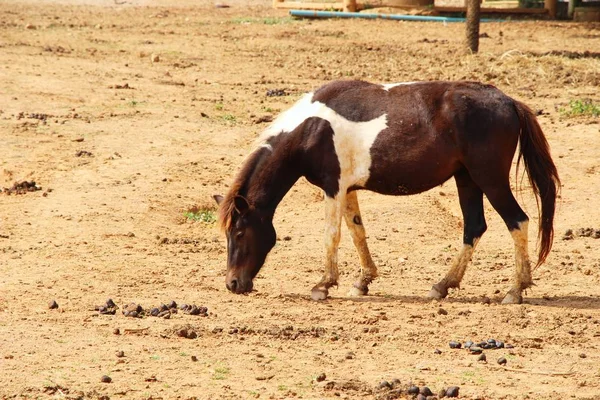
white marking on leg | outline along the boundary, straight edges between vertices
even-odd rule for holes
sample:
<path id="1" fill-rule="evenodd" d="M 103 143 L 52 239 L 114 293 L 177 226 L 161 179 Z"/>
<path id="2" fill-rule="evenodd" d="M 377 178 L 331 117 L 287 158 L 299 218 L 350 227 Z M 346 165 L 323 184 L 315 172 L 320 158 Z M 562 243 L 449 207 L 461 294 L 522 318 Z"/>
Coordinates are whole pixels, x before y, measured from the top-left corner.
<path id="1" fill-rule="evenodd" d="M 523 221 L 518 224 L 518 229 L 511 230 L 511 235 L 513 238 L 515 246 L 515 264 L 516 268 L 515 283 L 515 287 L 519 290 L 523 290 L 529 287 L 533 284 L 531 274 L 531 270 L 528 252 L 528 221 Z"/>
<path id="2" fill-rule="evenodd" d="M 473 244 L 473 245 L 464 244 L 461 250 L 458 255 L 453 262 L 453 264 L 445 279 L 447 283 L 447 287 L 459 287 L 460 283 L 462 280 L 466 271 L 468 264 L 471 260 L 474 250 L 480 238 L 475 238 Z"/>
<path id="3" fill-rule="evenodd" d="M 410 82 L 404 82 L 396 83 L 384 84 L 382 85 L 384 90 L 388 91 L 398 86 L 409 85 L 414 84 L 419 82 L 412 81 Z"/>
<path id="4" fill-rule="evenodd" d="M 338 250 L 341 233 L 341 226 L 342 212 L 345 200 L 345 195 L 339 195 L 334 198 L 325 197 L 325 221 L 326 225 L 324 241 L 326 250 L 325 269 L 324 274 L 321 280 L 312 290 L 311 296 L 313 300 L 325 300 L 328 295 L 328 289 L 333 286 L 338 284 L 339 273 L 338 268 Z"/>
<path id="5" fill-rule="evenodd" d="M 360 259 L 361 269 L 360 275 L 358 280 L 351 289 L 350 295 L 355 296 L 367 294 L 368 286 L 377 276 L 377 269 L 373 261 L 367 244 L 365 228 L 362 221 L 356 192 L 351 192 L 347 194 L 346 203 L 346 208 L 344 217 Z"/>
<path id="6" fill-rule="evenodd" d="M 444 278 L 431 289 L 428 295 L 429 298 L 438 299 L 444 298 L 447 294 L 447 289 L 459 287 L 475 249 L 480 239 L 481 238 L 474 238 L 473 245 L 464 244 L 458 255 L 454 260 L 452 266 Z"/>

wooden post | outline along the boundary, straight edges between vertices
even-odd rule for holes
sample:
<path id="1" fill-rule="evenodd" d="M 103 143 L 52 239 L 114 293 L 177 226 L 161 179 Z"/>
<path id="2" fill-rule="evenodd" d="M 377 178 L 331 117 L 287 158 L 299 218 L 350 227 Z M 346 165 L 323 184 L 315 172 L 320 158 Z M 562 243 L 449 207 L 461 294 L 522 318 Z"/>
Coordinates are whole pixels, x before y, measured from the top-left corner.
<path id="1" fill-rule="evenodd" d="M 467 0 L 466 30 L 466 38 L 467 50 L 473 53 L 478 53 L 479 39 L 480 13 L 481 8 L 480 5 L 480 0 Z"/>
<path id="2" fill-rule="evenodd" d="M 575 7 L 579 6 L 580 2 L 579 0 L 569 0 L 568 5 L 568 18 L 572 19 L 574 14 L 574 11 Z"/>
<path id="3" fill-rule="evenodd" d="M 551 20 L 552 19 L 556 19 L 557 13 L 557 4 L 558 0 L 545 0 L 544 3 L 544 8 L 548 10 L 548 14 Z"/>
<path id="4" fill-rule="evenodd" d="M 357 8 L 356 4 L 356 0 L 344 0 L 344 4 L 343 11 L 346 12 L 356 12 Z"/>

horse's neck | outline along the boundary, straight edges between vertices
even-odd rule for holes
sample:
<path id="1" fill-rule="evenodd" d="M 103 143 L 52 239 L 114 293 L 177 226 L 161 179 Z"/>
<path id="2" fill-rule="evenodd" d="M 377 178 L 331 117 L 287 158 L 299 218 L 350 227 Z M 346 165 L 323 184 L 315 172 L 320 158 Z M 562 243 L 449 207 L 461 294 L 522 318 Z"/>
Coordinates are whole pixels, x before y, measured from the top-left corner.
<path id="1" fill-rule="evenodd" d="M 247 182 L 246 188 L 247 192 L 247 197 L 257 208 L 269 211 L 273 213 L 278 205 L 285 195 L 302 175 L 297 161 L 285 146 L 264 146 L 256 150 L 252 157 L 257 157 L 255 165 Z"/>

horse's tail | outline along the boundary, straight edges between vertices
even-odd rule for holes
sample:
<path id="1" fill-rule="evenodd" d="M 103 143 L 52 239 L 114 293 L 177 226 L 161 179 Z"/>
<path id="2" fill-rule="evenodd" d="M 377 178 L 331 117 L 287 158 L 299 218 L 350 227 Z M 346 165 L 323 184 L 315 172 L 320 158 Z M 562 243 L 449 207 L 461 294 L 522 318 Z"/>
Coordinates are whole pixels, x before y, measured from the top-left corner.
<path id="1" fill-rule="evenodd" d="M 522 159 L 538 204 L 539 222 L 538 240 L 540 240 L 540 244 L 536 268 L 543 263 L 551 250 L 554 233 L 553 223 L 554 219 L 556 198 L 560 187 L 560 179 L 555 165 L 551 157 L 548 143 L 536 118 L 531 109 L 523 103 L 515 101 L 515 105 L 520 121 L 520 146 L 517 164 L 517 172 L 519 164 Z"/>

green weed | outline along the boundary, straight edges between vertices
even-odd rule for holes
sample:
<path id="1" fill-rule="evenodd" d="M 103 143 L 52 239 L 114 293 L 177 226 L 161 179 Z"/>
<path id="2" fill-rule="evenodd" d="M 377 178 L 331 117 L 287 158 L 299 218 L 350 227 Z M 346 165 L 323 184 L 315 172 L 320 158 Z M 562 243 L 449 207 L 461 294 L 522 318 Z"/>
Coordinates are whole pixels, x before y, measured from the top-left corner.
<path id="1" fill-rule="evenodd" d="M 567 117 L 576 117 L 583 116 L 600 117 L 600 105 L 596 104 L 590 99 L 579 99 L 575 100 L 571 100 L 568 105 L 560 110 L 563 115 Z"/>
<path id="2" fill-rule="evenodd" d="M 193 221 L 199 221 L 204 222 L 210 224 L 215 223 L 217 219 L 216 213 L 212 210 L 203 208 L 199 208 L 194 206 L 183 214 L 188 220 Z"/>

